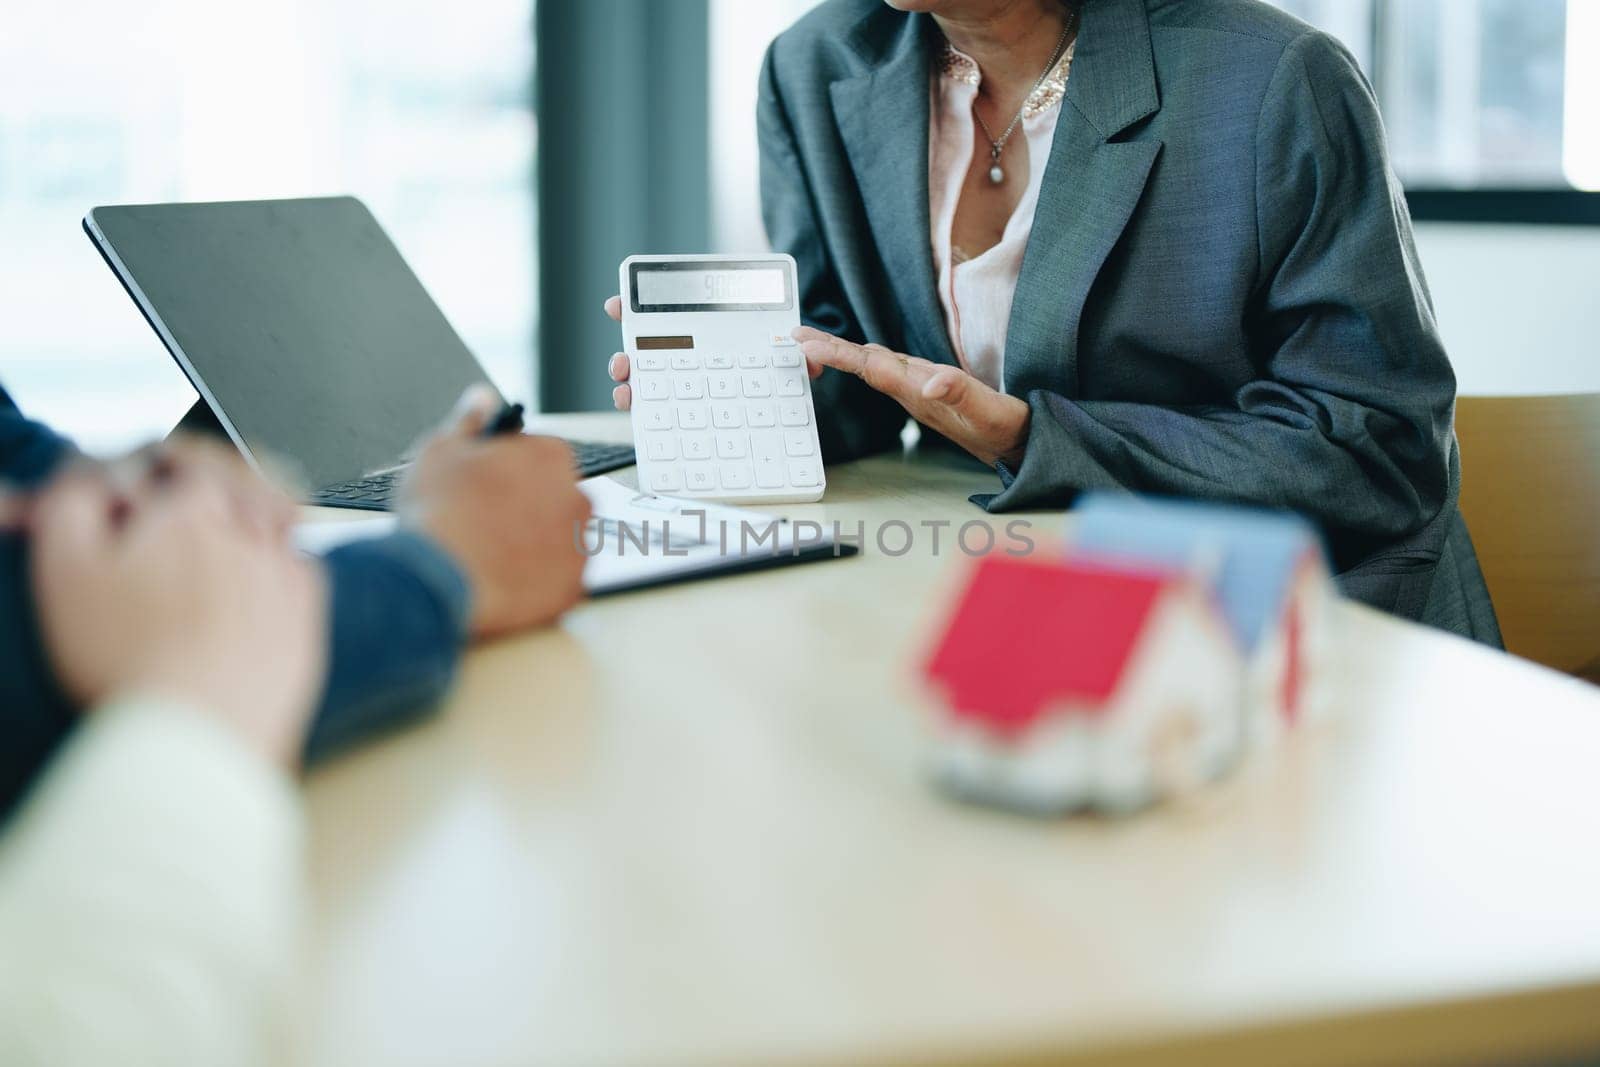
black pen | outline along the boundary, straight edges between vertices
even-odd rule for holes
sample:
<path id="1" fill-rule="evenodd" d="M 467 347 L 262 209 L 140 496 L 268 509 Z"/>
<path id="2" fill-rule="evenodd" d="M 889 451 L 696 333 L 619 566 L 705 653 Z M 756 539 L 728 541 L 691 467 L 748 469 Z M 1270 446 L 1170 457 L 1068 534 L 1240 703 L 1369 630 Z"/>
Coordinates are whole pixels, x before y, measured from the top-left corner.
<path id="1" fill-rule="evenodd" d="M 483 428 L 482 437 L 491 437 L 503 434 L 520 433 L 524 428 L 524 405 L 520 403 L 503 403 L 499 413 Z"/>

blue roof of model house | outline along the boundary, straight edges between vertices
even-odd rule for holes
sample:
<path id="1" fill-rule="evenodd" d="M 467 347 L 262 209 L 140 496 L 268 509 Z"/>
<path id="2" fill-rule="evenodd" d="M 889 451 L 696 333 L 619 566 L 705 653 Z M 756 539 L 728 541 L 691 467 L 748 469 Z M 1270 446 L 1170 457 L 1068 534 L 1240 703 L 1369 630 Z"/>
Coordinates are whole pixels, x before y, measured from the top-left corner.
<path id="1" fill-rule="evenodd" d="M 1111 493 L 1086 493 L 1072 513 L 1072 551 L 1110 560 L 1151 564 L 1165 568 L 1196 568 L 1211 577 L 1222 610 L 1246 652 L 1253 651 L 1269 624 L 1277 618 L 1298 565 L 1308 551 L 1322 555 L 1321 541 L 1312 525 L 1294 513 Z"/>

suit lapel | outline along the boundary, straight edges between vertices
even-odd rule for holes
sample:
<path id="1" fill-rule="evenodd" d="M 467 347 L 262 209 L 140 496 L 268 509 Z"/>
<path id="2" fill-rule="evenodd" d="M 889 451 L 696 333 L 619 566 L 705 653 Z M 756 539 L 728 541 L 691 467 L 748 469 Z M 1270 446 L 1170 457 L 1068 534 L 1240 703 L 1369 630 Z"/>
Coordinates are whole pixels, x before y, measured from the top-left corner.
<path id="1" fill-rule="evenodd" d="M 1087 0 L 1079 40 L 1015 294 L 1007 336 L 1005 372 L 1007 391 L 1016 396 L 1041 387 L 1071 396 L 1078 395 L 1078 340 L 1085 302 L 1095 280 L 1137 206 L 1163 144 L 1154 138 L 1119 142 L 1111 139 L 1160 108 L 1144 0 Z"/>
<path id="2" fill-rule="evenodd" d="M 955 363 L 937 293 L 931 246 L 928 190 L 930 65 L 936 28 L 928 17 L 916 13 L 906 18 L 884 48 L 882 60 L 865 74 L 832 83 L 830 92 L 837 123 L 895 301 L 901 313 L 906 351 L 938 362 Z M 861 28 L 866 31 L 877 21 L 869 19 Z"/>

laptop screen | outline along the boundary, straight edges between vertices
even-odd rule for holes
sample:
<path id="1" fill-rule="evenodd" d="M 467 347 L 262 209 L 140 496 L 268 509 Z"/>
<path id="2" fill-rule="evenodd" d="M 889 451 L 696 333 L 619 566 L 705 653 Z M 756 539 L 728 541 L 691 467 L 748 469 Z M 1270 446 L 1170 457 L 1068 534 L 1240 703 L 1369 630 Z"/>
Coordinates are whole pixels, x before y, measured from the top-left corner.
<path id="1" fill-rule="evenodd" d="M 92 210 L 84 225 L 217 416 L 253 455 L 268 454 L 294 464 L 315 489 L 396 465 L 419 437 L 446 416 L 463 389 L 488 378 L 364 204 L 352 197 L 302 200 L 102 207 Z"/>

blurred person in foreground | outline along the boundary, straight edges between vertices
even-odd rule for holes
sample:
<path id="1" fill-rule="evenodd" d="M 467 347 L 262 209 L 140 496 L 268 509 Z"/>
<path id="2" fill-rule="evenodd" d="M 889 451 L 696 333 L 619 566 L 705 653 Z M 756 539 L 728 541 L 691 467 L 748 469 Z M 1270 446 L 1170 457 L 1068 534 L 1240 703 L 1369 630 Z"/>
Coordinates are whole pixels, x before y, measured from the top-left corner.
<path id="1" fill-rule="evenodd" d="M 329 745 L 420 707 L 442 691 L 466 634 L 491 635 L 553 619 L 579 596 L 581 561 L 571 527 L 588 516 L 563 445 L 535 438 L 480 437 L 493 397 L 468 397 L 454 423 L 426 444 L 403 495 L 404 533 L 315 560 L 292 546 L 295 505 L 221 446 L 182 441 L 108 466 L 79 459 L 44 429 L 0 418 L 0 455 L 17 471 L 49 472 L 38 489 L 0 494 L 0 537 L 7 550 L 0 741 L 8 769 L 39 779 L 0 836 L 0 1063 L 22 1065 L 202 1063 L 215 1067 L 282 1062 L 289 1049 L 287 998 L 301 905 L 301 822 L 290 776 L 321 730 Z M 428 662 L 412 666 L 394 657 L 389 641 Z M 28 761 L 17 759 L 18 738 L 32 742 Z"/>
<path id="2" fill-rule="evenodd" d="M 56 678 L 83 701 L 84 721 L 55 757 L 0 841 L 0 1063 L 10 1065 L 202 1063 L 219 1066 L 277 1062 L 285 1050 L 284 1009 L 299 910 L 301 829 L 291 780 L 325 668 L 330 581 L 322 565 L 292 549 L 293 504 L 261 482 L 204 457 L 124 490 L 86 465 L 66 473 L 23 506 L 8 500 L 8 522 L 25 525 L 35 545 L 28 573 L 44 645 Z"/>
<path id="3" fill-rule="evenodd" d="M 588 502 L 576 486 L 570 452 L 555 439 L 521 435 L 480 436 L 498 402 L 491 390 L 473 390 L 465 395 L 451 425 L 426 443 L 400 497 L 400 529 L 385 537 L 339 547 L 315 564 L 328 591 L 322 627 L 327 667 L 318 673 L 304 755 L 313 761 L 379 730 L 413 718 L 430 708 L 449 686 L 464 643 L 550 622 L 580 598 L 583 557 L 574 544 L 573 526 L 588 519 Z M 0 485 L 11 520 L 0 522 L 0 825 L 98 694 L 62 671 L 48 651 L 28 570 L 43 535 L 30 518 L 41 493 L 68 476 L 96 479 L 119 515 L 130 509 L 129 487 L 206 474 L 221 479 L 246 512 L 260 511 L 261 481 L 232 451 L 201 442 L 170 442 L 108 465 L 85 460 L 67 442 L 42 425 L 26 420 L 0 387 Z M 168 595 L 180 601 L 189 578 L 182 571 L 172 574 Z M 242 589 L 233 603 L 248 604 Z"/>

